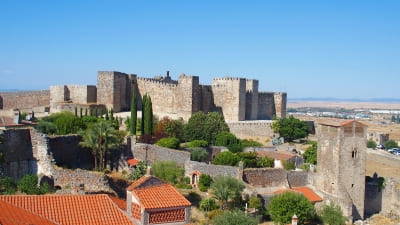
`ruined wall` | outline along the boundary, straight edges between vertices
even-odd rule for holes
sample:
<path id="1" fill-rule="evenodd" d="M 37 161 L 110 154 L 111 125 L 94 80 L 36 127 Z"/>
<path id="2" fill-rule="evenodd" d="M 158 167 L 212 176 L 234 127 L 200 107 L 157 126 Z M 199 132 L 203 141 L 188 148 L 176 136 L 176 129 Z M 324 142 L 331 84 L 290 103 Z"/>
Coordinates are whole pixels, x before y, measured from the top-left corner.
<path id="1" fill-rule="evenodd" d="M 189 176 L 190 178 L 190 173 L 197 170 L 198 171 L 202 174 L 207 174 L 211 176 L 211 177 L 215 177 L 219 175 L 226 176 L 231 176 L 238 179 L 241 179 L 240 167 L 238 167 L 218 165 L 207 164 L 202 162 L 192 161 L 187 161 L 185 164 L 185 176 Z"/>
<path id="2" fill-rule="evenodd" d="M 31 109 L 37 107 L 48 107 L 50 104 L 50 91 L 48 90 L 44 90 L 40 91 L 31 91 L 9 92 L 4 92 L 0 93 L 0 97 L 2 104 L 0 104 L 0 109 L 4 110 L 13 109 L 17 109 L 15 108 L 22 110 Z"/>
<path id="3" fill-rule="evenodd" d="M 132 151 L 133 157 L 141 161 L 145 161 L 149 164 L 151 164 L 158 160 L 175 161 L 178 165 L 183 166 L 184 166 L 185 162 L 190 160 L 190 153 L 185 151 L 176 150 L 160 147 L 155 145 L 145 144 L 139 144 L 137 143 L 132 145 Z"/>
<path id="4" fill-rule="evenodd" d="M 4 160 L 3 167 L 5 175 L 17 180 L 28 174 L 33 174 L 51 176 L 53 169 L 51 165 L 52 157 L 48 149 L 48 139 L 46 135 L 38 133 L 37 131 L 32 128 L 27 128 L 25 129 L 13 129 L 4 131 L 3 149 L 4 155 Z"/>
<path id="5" fill-rule="evenodd" d="M 103 173 L 83 170 L 77 169 L 78 170 L 73 170 L 58 168 L 54 170 L 53 177 L 54 185 L 59 187 L 63 189 L 60 193 L 67 194 L 74 194 L 78 193 L 82 194 L 87 193 L 100 193 L 98 192 L 107 193 L 115 193 L 110 187 L 107 177 Z"/>
<path id="6" fill-rule="evenodd" d="M 238 138 L 245 139 L 250 139 L 248 138 L 257 139 L 263 141 L 270 138 L 274 135 L 274 133 L 271 127 L 272 121 L 241 121 L 237 122 L 226 122 L 229 127 L 231 133 L 235 134 Z"/>
<path id="7" fill-rule="evenodd" d="M 385 178 L 385 186 L 383 190 L 382 191 L 382 208 L 381 212 L 386 215 L 392 217 L 396 218 L 400 218 L 400 181 L 399 179 L 389 178 Z"/>
<path id="8" fill-rule="evenodd" d="M 271 120 L 274 114 L 275 115 L 276 115 L 275 106 L 274 93 L 272 92 L 263 92 L 258 94 L 258 119 L 261 120 Z"/>
<path id="9" fill-rule="evenodd" d="M 289 187 L 289 185 L 287 179 L 287 171 L 283 169 L 269 168 L 251 168 L 247 169 L 244 169 L 243 174 L 243 180 L 251 185 L 258 187 L 278 187 L 280 186 Z"/>
<path id="10" fill-rule="evenodd" d="M 214 78 L 212 82 L 213 100 L 216 107 L 215 111 L 222 113 L 226 121 L 240 121 L 245 120 L 246 104 L 246 80 L 242 78 L 237 78 L 226 77 L 222 78 Z"/>

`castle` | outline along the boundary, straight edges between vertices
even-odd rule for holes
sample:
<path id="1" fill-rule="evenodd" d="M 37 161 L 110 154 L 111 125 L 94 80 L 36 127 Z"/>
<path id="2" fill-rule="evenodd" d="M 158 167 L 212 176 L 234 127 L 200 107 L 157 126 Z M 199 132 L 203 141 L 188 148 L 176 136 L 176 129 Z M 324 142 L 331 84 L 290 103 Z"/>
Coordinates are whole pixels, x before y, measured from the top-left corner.
<path id="1" fill-rule="evenodd" d="M 129 74 L 112 71 L 99 71 L 98 74 L 97 86 L 91 85 L 72 85 L 50 86 L 50 112 L 59 112 L 65 110 L 71 111 L 75 108 L 91 109 L 98 108 L 103 108 L 111 109 L 115 112 L 129 111 L 132 93 L 136 92 L 139 110 L 141 98 L 144 94 L 148 94 L 152 99 L 154 115 L 172 115 L 188 120 L 192 114 L 198 111 L 202 111 L 206 113 L 215 111 L 222 113 L 227 121 L 262 120 L 268 120 L 275 116 L 279 118 L 285 117 L 286 113 L 286 93 L 262 92 L 258 92 L 258 80 L 247 80 L 243 78 L 234 78 L 230 77 L 218 78 L 213 79 L 212 85 L 200 85 L 198 76 L 188 76 L 184 74 L 180 75 L 177 81 L 171 79 L 168 70 L 166 76 L 157 76 L 153 78 L 141 78 L 134 74 Z"/>

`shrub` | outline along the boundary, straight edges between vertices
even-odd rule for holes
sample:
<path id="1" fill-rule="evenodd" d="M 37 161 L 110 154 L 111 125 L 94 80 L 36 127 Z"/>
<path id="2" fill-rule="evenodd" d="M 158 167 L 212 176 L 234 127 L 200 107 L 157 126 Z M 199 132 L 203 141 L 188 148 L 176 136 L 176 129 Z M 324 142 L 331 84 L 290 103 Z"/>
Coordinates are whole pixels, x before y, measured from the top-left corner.
<path id="1" fill-rule="evenodd" d="M 213 164 L 216 165 L 224 165 L 235 166 L 239 162 L 240 158 L 236 155 L 233 153 L 229 151 L 224 151 L 226 152 L 222 152 L 218 154 L 217 154 L 213 161 Z"/>
<path id="2" fill-rule="evenodd" d="M 222 213 L 215 216 L 214 221 L 214 225 L 257 225 L 259 221 L 255 218 L 247 215 L 243 212 L 237 209 L 233 211 L 225 211 Z"/>
<path id="3" fill-rule="evenodd" d="M 176 184 L 182 180 L 184 176 L 184 169 L 178 166 L 175 161 L 157 161 L 153 163 L 152 168 L 153 175 L 168 182 L 174 184 Z"/>
<path id="4" fill-rule="evenodd" d="M 262 145 L 262 144 L 256 141 L 249 139 L 251 140 L 243 139 L 245 140 L 241 140 L 241 144 L 243 148 L 250 147 L 261 147 Z"/>
<path id="5" fill-rule="evenodd" d="M 239 157 L 239 160 L 243 162 L 243 167 L 246 168 L 255 168 L 257 165 L 257 153 L 255 152 L 240 152 L 235 154 Z"/>
<path id="6" fill-rule="evenodd" d="M 386 149 L 397 148 L 398 146 L 397 142 L 393 140 L 390 140 L 386 142 L 385 145 Z"/>
<path id="7" fill-rule="evenodd" d="M 214 220 L 215 217 L 223 213 L 224 211 L 220 209 L 215 209 L 211 211 L 207 214 L 208 219 L 213 220 Z"/>
<path id="8" fill-rule="evenodd" d="M 186 198 L 186 199 L 192 203 L 192 205 L 198 205 L 201 199 L 200 195 L 197 193 L 193 191 L 191 191 Z"/>
<path id="9" fill-rule="evenodd" d="M 320 217 L 324 224 L 335 225 L 345 225 L 347 219 L 343 214 L 340 206 L 335 204 L 331 202 L 330 205 L 325 205 L 323 206 L 321 211 L 320 212 Z"/>
<path id="10" fill-rule="evenodd" d="M 191 154 L 190 156 L 192 161 L 195 161 L 202 162 L 207 158 L 208 154 L 208 152 L 204 149 L 200 148 L 196 148 L 192 150 L 191 149 Z"/>
<path id="11" fill-rule="evenodd" d="M 179 139 L 175 138 L 162 138 L 155 144 L 162 147 L 163 147 L 175 149 L 179 149 Z"/>
<path id="12" fill-rule="evenodd" d="M 257 166 L 263 168 L 273 168 L 274 166 L 274 159 L 267 157 L 269 156 L 266 156 L 259 158 L 257 162 Z"/>
<path id="13" fill-rule="evenodd" d="M 203 140 L 194 140 L 189 143 L 189 148 L 191 148 L 204 147 L 204 148 L 208 146 L 208 142 Z"/>
<path id="14" fill-rule="evenodd" d="M 290 192 L 285 192 L 275 196 L 271 198 L 270 204 L 268 206 L 268 213 L 271 217 L 273 221 L 282 224 L 286 224 L 290 223 L 293 215 L 296 214 L 299 220 L 299 224 L 304 224 L 305 221 L 309 221 L 314 215 L 314 208 L 312 204 L 306 197 L 301 194 Z"/>
<path id="15" fill-rule="evenodd" d="M 283 165 L 284 169 L 289 171 L 292 170 L 296 169 L 294 162 L 290 161 L 283 161 Z"/>
<path id="16" fill-rule="evenodd" d="M 206 212 L 213 210 L 217 208 L 217 206 L 215 200 L 211 198 L 207 198 L 209 199 L 204 199 L 200 201 L 199 206 L 200 209 L 204 211 L 208 211 Z"/>
<path id="17" fill-rule="evenodd" d="M 199 187 L 200 191 L 205 192 L 207 191 L 213 181 L 212 177 L 210 175 L 206 174 L 201 174 L 200 178 L 199 179 Z"/>
<path id="18" fill-rule="evenodd" d="M 42 133 L 52 135 L 52 134 L 56 134 L 57 133 L 57 129 L 53 123 L 51 122 L 46 121 L 42 120 L 40 121 L 39 122 L 37 126 L 37 130 Z"/>
<path id="19" fill-rule="evenodd" d="M 188 123 L 184 127 L 184 137 L 186 141 L 200 140 L 204 140 L 211 144 L 215 144 L 215 137 L 220 133 L 229 131 L 229 128 L 226 123 L 221 113 L 214 112 L 210 112 L 206 114 L 201 111 L 195 113 L 189 118 Z"/>
<path id="20" fill-rule="evenodd" d="M 372 140 L 368 140 L 367 143 L 367 148 L 370 148 L 375 149 L 377 146 L 376 142 Z"/>
<path id="21" fill-rule="evenodd" d="M 302 164 L 300 168 L 303 170 L 308 171 L 310 170 L 310 164 Z"/>
<path id="22" fill-rule="evenodd" d="M 35 195 L 44 194 L 51 192 L 51 188 L 48 183 L 44 182 L 41 186 L 38 186 L 38 179 L 37 175 L 31 175 L 27 174 L 18 181 L 17 186 L 19 190 L 19 191 L 23 192 L 27 194 Z"/>
<path id="23" fill-rule="evenodd" d="M 10 195 L 15 193 L 17 190 L 17 185 L 15 181 L 12 178 L 8 177 L 2 177 L 4 178 L 0 178 L 0 194 Z"/>
<path id="24" fill-rule="evenodd" d="M 250 208 L 254 208 L 259 210 L 262 209 L 262 203 L 261 199 L 255 196 L 251 196 L 253 197 L 250 197 L 249 202 L 249 206 Z"/>
<path id="25" fill-rule="evenodd" d="M 54 124 L 57 130 L 57 134 L 63 135 L 68 134 L 75 134 L 80 130 L 84 130 L 86 127 L 81 118 L 75 116 L 71 113 L 67 112 L 63 112 L 54 120 Z"/>
<path id="26" fill-rule="evenodd" d="M 306 163 L 310 163 L 316 165 L 317 163 L 317 142 L 311 142 L 312 145 L 306 149 L 302 156 L 304 159 Z"/>
<path id="27" fill-rule="evenodd" d="M 216 139 L 215 144 L 218 146 L 223 146 L 227 147 L 230 151 L 235 153 L 237 152 L 241 152 L 243 148 L 242 147 L 240 140 L 236 138 L 237 137 L 233 134 L 228 132 L 222 132 L 216 136 Z"/>
<path id="28" fill-rule="evenodd" d="M 135 170 L 128 176 L 128 179 L 132 180 L 136 180 L 145 175 L 146 174 L 147 166 L 145 162 L 144 161 L 140 161 L 136 166 Z"/>

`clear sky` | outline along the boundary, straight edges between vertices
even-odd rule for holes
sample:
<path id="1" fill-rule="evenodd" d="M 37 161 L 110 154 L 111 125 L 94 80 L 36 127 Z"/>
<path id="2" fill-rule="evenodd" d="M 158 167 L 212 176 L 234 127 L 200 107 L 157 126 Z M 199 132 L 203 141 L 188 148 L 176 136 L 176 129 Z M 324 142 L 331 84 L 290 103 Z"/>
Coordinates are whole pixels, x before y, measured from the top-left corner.
<path id="1" fill-rule="evenodd" d="M 231 76 L 258 79 L 260 91 L 286 91 L 289 98 L 310 97 L 363 98 L 379 98 L 383 97 L 400 98 L 400 0 L 329 1 L 325 0 L 306 1 L 300 0 L 255 1 L 215 0 L 150 1 L 94 0 L 64 1 L 0 0 L 0 89 L 48 89 L 50 85 L 73 84 L 96 84 L 98 70 L 114 70 L 146 77 L 163 74 L 167 69 L 175 80 L 182 73 L 199 76 L 201 83 L 210 84 L 213 77 Z"/>

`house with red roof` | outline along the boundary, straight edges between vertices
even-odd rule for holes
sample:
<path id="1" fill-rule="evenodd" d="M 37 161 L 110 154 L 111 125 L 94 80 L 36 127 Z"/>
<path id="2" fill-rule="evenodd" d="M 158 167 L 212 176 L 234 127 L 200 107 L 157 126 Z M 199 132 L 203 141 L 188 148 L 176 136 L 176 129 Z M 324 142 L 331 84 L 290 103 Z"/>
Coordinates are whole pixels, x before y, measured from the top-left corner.
<path id="1" fill-rule="evenodd" d="M 145 175 L 127 188 L 127 193 L 126 208 L 128 215 L 132 217 L 136 224 L 146 225 L 149 224 L 175 224 L 173 225 L 188 224 L 190 221 L 190 215 L 191 203 L 170 184 L 160 179 L 150 175 Z"/>
<path id="2" fill-rule="evenodd" d="M 293 187 L 290 189 L 281 189 L 274 192 L 273 193 L 274 195 L 281 194 L 285 192 L 291 192 L 298 193 L 303 195 L 312 203 L 322 202 L 323 200 L 321 197 L 309 188 L 307 187 Z"/>

